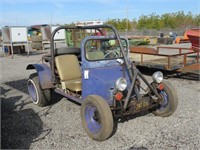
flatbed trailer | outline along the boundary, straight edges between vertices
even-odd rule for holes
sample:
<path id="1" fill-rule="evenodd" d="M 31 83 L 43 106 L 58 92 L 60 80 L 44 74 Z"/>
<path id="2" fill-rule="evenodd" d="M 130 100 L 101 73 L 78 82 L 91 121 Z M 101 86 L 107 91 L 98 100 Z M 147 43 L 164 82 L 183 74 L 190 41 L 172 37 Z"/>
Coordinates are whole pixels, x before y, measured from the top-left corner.
<path id="1" fill-rule="evenodd" d="M 141 66 L 145 67 L 158 69 L 170 71 L 174 71 L 187 73 L 200 74 L 199 52 L 199 49 L 194 51 L 193 48 L 174 47 L 168 46 L 159 46 L 155 49 L 156 48 L 140 47 L 130 47 L 130 57 L 132 61 L 134 61 L 137 66 Z"/>

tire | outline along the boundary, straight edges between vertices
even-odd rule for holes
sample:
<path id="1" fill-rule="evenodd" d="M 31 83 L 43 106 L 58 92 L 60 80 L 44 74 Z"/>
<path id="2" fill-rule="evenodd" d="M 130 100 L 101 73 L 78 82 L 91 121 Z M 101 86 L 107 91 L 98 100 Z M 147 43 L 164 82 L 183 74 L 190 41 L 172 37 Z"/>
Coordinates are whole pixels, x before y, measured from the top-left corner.
<path id="1" fill-rule="evenodd" d="M 178 98 L 177 93 L 173 86 L 170 83 L 166 82 L 162 82 L 162 83 L 164 87 L 162 91 L 161 90 L 160 94 L 162 97 L 164 101 L 164 103 L 160 105 L 158 109 L 157 110 L 152 112 L 154 115 L 158 116 L 167 117 L 171 115 L 176 111 L 178 104 Z"/>
<path id="2" fill-rule="evenodd" d="M 51 89 L 48 89 L 42 90 L 39 84 L 39 82 L 38 78 L 37 73 L 34 73 L 30 75 L 27 83 L 28 89 L 29 94 L 34 104 L 39 105 L 37 106 L 43 107 L 48 105 L 51 99 Z"/>
<path id="3" fill-rule="evenodd" d="M 96 95 L 91 95 L 87 97 L 82 104 L 81 109 L 81 118 L 83 126 L 83 127 L 90 138 L 91 138 L 97 141 L 103 141 L 107 139 L 112 135 L 114 124 L 112 113 L 110 108 L 106 101 L 101 97 Z"/>

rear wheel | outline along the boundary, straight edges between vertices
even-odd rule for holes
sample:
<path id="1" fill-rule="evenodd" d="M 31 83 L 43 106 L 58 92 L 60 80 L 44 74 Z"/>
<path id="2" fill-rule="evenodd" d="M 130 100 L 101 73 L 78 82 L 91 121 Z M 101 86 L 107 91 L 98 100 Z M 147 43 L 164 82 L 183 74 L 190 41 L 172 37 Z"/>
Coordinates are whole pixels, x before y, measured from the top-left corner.
<path id="1" fill-rule="evenodd" d="M 152 112 L 153 114 L 158 116 L 167 117 L 171 115 L 176 111 L 178 104 L 178 98 L 177 93 L 173 86 L 170 83 L 166 82 L 161 83 L 163 84 L 163 89 L 164 90 L 160 91 L 160 94 L 163 99 L 163 103 L 159 106 L 157 110 Z"/>
<path id="2" fill-rule="evenodd" d="M 95 140 L 99 141 L 103 141 L 107 139 L 111 136 L 113 129 L 114 123 L 112 113 L 110 108 L 106 101 L 101 97 L 96 95 L 90 95 L 92 96 L 88 96 L 84 101 L 81 107 L 81 117 L 83 126 L 85 130 L 89 137 Z"/>
<path id="3" fill-rule="evenodd" d="M 51 97 L 51 90 L 49 89 L 42 90 L 39 84 L 39 82 L 38 78 L 37 73 L 32 74 L 30 75 L 27 83 L 28 89 L 29 94 L 34 104 L 35 104 L 42 107 L 48 105 L 50 101 Z"/>

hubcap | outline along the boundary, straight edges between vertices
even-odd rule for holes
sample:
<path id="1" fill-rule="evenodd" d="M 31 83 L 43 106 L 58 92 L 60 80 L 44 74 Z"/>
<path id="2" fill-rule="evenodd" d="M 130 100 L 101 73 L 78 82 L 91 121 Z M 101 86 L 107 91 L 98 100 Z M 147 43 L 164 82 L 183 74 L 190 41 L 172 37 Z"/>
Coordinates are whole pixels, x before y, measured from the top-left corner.
<path id="1" fill-rule="evenodd" d="M 98 133 L 100 131 L 101 127 L 101 123 L 99 114 L 97 108 L 91 105 L 87 105 L 89 106 L 86 106 L 85 111 L 85 117 L 88 128 L 92 133 Z"/>
<path id="2" fill-rule="evenodd" d="M 159 110 L 160 108 L 160 110 L 165 108 L 167 106 L 168 102 L 168 96 L 165 91 L 161 91 L 161 94 L 160 92 L 162 99 L 163 97 L 163 103 L 161 104 Z"/>

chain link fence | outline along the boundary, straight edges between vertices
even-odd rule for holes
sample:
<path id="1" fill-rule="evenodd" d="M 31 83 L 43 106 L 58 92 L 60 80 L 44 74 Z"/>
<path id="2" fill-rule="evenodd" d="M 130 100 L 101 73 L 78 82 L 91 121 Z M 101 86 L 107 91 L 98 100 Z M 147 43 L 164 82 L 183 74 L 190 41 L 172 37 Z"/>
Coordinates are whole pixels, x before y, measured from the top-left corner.
<path id="1" fill-rule="evenodd" d="M 156 29 L 135 29 L 127 31 L 119 31 L 119 34 L 122 36 L 156 36 L 156 37 L 160 35 L 162 33 L 165 35 L 163 36 L 168 36 L 170 32 L 175 33 L 176 33 L 177 36 L 183 36 L 185 32 L 188 29 L 186 28 L 179 28 L 173 29 L 169 28 L 166 28 L 158 30 Z M 108 35 L 112 34 L 110 33 L 112 32 L 108 32 Z"/>

